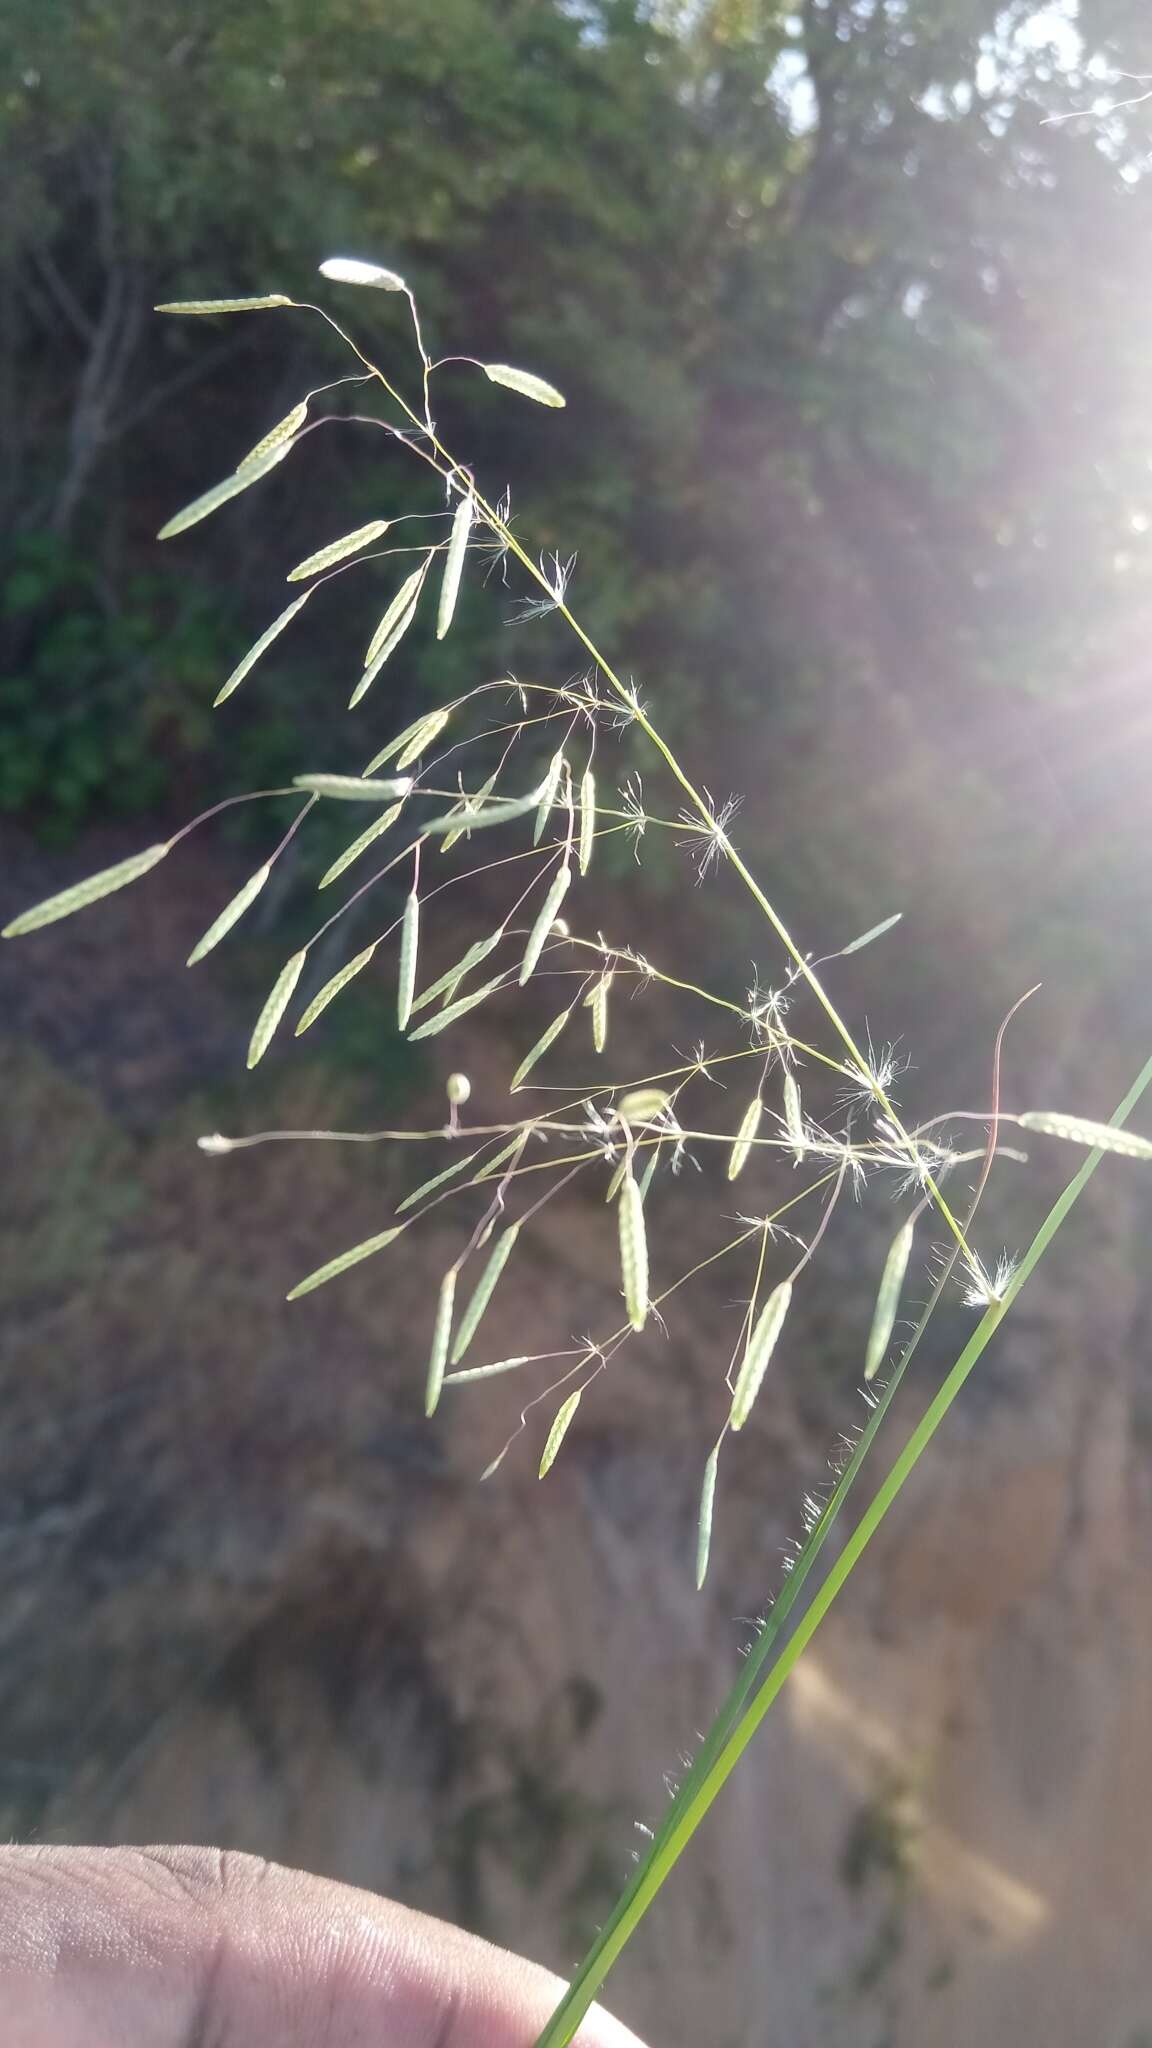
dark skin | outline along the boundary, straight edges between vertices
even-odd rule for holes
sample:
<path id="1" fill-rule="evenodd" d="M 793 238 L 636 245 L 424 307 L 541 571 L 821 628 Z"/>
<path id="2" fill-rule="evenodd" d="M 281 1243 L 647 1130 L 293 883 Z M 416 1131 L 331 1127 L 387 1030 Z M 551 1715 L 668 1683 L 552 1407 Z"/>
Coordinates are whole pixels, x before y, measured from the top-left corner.
<path id="1" fill-rule="evenodd" d="M 6 2048 L 531 2048 L 562 1987 L 548 1972 L 457 1929 L 356 1889 L 229 1851 L 175 1847 L 101 1849 L 0 1847 L 0 2036 Z M 578 2035 L 575 2048 L 642 2048 L 635 2036 L 597 2008 Z"/>

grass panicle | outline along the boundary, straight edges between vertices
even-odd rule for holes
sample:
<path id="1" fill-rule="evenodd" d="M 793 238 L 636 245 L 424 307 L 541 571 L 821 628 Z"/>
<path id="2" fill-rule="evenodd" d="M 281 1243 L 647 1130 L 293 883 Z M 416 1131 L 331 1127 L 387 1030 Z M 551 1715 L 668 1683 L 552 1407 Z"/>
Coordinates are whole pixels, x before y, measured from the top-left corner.
<path id="1" fill-rule="evenodd" d="M 888 1248 L 864 1358 L 870 1414 L 828 1497 L 812 1514 L 788 1578 L 639 1864 L 539 2037 L 538 2048 L 567 2048 L 609 1968 L 653 1900 L 985 1348 L 1103 1155 L 1152 1161 L 1152 1141 L 1124 1128 L 1152 1073 L 1151 1060 L 1110 1125 L 1048 1110 L 1015 1114 L 1000 1105 L 1000 1032 L 985 1152 L 962 1153 L 940 1136 L 944 1117 L 907 1129 L 892 1091 L 901 1062 L 852 1032 L 820 971 L 886 936 L 900 919 L 888 916 L 834 953 L 801 948 L 727 831 L 737 800 L 718 806 L 676 757 L 634 683 L 615 669 L 568 606 L 569 563 L 535 554 L 439 436 L 430 383 L 442 366 L 460 362 L 544 409 L 565 401 L 547 380 L 504 364 L 426 353 L 414 298 L 399 273 L 361 258 L 332 257 L 320 267 L 330 282 L 405 295 L 422 408 L 356 346 L 354 371 L 388 403 L 388 459 L 420 465 L 444 508 L 376 624 L 349 702 L 357 707 L 412 625 L 434 560 L 441 565 L 434 637 L 442 642 L 455 617 L 470 552 L 524 587 L 512 617 L 551 616 L 580 649 L 567 681 L 478 677 L 442 706 L 447 673 L 399 677 L 406 705 L 416 684 L 433 706 L 401 726 L 381 699 L 376 753 L 361 775 L 305 772 L 265 796 L 354 800 L 376 808 L 366 829 L 323 871 L 326 888 L 396 825 L 398 848 L 283 966 L 252 1033 L 248 1064 L 261 1060 L 294 994 L 312 944 L 382 884 L 383 925 L 394 931 L 394 871 L 410 860 L 413 883 L 400 922 L 396 1023 L 411 1041 L 430 1039 L 537 974 L 556 983 L 560 1009 L 510 1075 L 513 1093 L 532 1075 L 537 1113 L 471 1123 L 472 1084 L 461 1074 L 448 1079 L 449 1122 L 421 1132 L 270 1132 L 201 1141 L 212 1155 L 271 1138 L 447 1141 L 451 1156 L 400 1203 L 395 1223 L 311 1272 L 289 1294 L 293 1301 L 385 1248 L 434 1209 L 459 1233 L 437 1295 L 424 1391 L 430 1416 L 445 1384 L 475 1382 L 560 1357 L 562 1377 L 527 1404 L 559 1398 L 538 1469 L 546 1474 L 580 1405 L 650 1320 L 673 1316 L 679 1289 L 722 1259 L 744 1314 L 727 1378 L 726 1419 L 705 1465 L 697 1522 L 696 1582 L 703 1585 L 713 1543 L 720 1454 L 726 1434 L 744 1429 L 783 1332 L 795 1281 L 837 1224 L 843 1194 L 916 1189 L 917 1208 Z M 700 876 L 718 866 L 757 913 L 774 956 L 773 979 L 738 1002 L 638 950 L 578 926 L 585 890 L 569 908 L 571 874 L 588 875 L 597 839 L 640 856 L 649 833 L 687 844 Z M 970 1233 L 1007 1124 L 1086 1148 L 1088 1156 L 1019 1265 L 982 1286 L 983 1318 L 819 1582 L 809 1576 L 875 1444 L 905 1370 L 938 1303 L 956 1283 L 985 1274 Z M 463 1366 L 520 1232 L 572 1183 L 592 1196 L 606 1183 L 615 1218 L 625 1321 L 570 1348 Z M 616 1020 L 613 1079 L 557 1089 L 546 1064 L 578 1002 L 589 1006 L 595 1055 L 607 1051 L 609 989 L 706 1006 L 709 1038 L 635 1073 L 628 1058 L 630 1013 Z M 711 1185 L 741 1177 L 755 1153 L 756 1215 L 699 1217 L 696 1262 L 652 1295 L 646 1211 L 657 1171 L 715 1167 Z M 289 574 L 316 580 L 262 632 L 220 687 L 223 704 L 329 573 L 372 581 L 387 520 L 373 520 L 314 552 Z M 267 474 L 311 431 L 306 398 L 265 433 L 235 470 L 168 520 L 161 538 L 176 538 Z M 444 894 L 462 885 L 497 898 L 494 927 L 417 993 L 417 952 L 453 935 Z M 5 936 L 28 934 L 135 881 L 166 855 L 174 839 L 109 868 L 15 917 Z M 914 1330 L 883 1377 L 910 1265 L 915 1219 L 926 1212 L 943 1249 Z M 217 916 L 190 956 L 197 961 L 224 937 L 266 885 L 275 854 Z M 377 939 L 328 977 L 295 1026 L 303 1033 L 375 955 Z M 164 310 L 210 316 L 294 305 L 277 295 L 170 303 Z M 783 1239 L 801 1247 L 790 1276 L 762 1294 L 768 1250 Z M 458 1275 L 490 1246 L 459 1325 L 454 1324 Z M 473 988 L 468 980 L 507 936 L 507 967 Z M 965 1161 L 981 1161 L 962 1213 L 949 1200 Z M 782 1111 L 761 1134 L 772 1072 L 782 1074 Z M 312 801 L 299 805 L 286 840 L 314 829 Z M 648 798 L 644 780 L 672 787 L 673 803 Z M 524 1419 L 483 1475 L 496 1472 Z M 428 519 L 427 499 L 398 518 Z"/>

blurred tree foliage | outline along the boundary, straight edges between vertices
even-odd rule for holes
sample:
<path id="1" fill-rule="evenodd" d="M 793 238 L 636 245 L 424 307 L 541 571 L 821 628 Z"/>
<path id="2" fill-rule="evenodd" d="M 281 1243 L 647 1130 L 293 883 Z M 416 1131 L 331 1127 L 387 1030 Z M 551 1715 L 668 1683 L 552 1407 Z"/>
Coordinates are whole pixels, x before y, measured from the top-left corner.
<path id="1" fill-rule="evenodd" d="M 509 484 L 535 545 L 579 556 L 574 598 L 625 665 L 659 691 L 664 720 L 689 732 L 704 779 L 758 791 L 744 843 L 786 847 L 798 809 L 827 808 L 826 857 L 842 897 L 847 849 L 863 897 L 938 840 L 945 875 L 994 845 L 1035 882 L 1058 848 L 1092 843 L 1091 871 L 1128 875 L 1130 846 L 1106 826 L 1138 768 L 1126 732 L 1142 695 L 1149 581 L 1150 106 L 1086 119 L 1152 56 L 1147 0 L 1081 0 L 1075 32 L 1026 0 L 448 0 L 424 8 L 378 0 L 8 0 L 0 24 L 0 424 L 6 557 L 0 584 L 0 700 L 10 741 L 0 804 L 68 827 L 104 801 L 153 803 L 171 772 L 246 782 L 299 765 L 300 726 L 320 734 L 381 597 L 366 578 L 310 611 L 215 725 L 206 713 L 215 679 L 277 609 L 284 566 L 332 534 L 414 496 L 365 437 L 333 428 L 307 443 L 308 487 L 283 472 L 166 554 L 151 539 L 163 516 L 219 476 L 336 359 L 319 324 L 284 316 L 206 327 L 151 318 L 157 299 L 282 288 L 307 296 L 318 258 L 337 250 L 395 263 L 415 284 L 436 347 L 524 363 L 567 389 L 570 410 L 545 421 L 461 368 L 444 372 L 438 414 L 495 490 Z M 400 698 L 451 692 L 483 662 L 527 660 L 508 602 L 473 602 L 443 651 L 415 638 L 393 685 Z M 340 308 L 399 363 L 408 346 L 395 306 L 350 295 Z M 1090 771 L 1074 801 L 1060 785 L 1067 752 Z M 881 814 L 887 853 L 869 853 Z"/>

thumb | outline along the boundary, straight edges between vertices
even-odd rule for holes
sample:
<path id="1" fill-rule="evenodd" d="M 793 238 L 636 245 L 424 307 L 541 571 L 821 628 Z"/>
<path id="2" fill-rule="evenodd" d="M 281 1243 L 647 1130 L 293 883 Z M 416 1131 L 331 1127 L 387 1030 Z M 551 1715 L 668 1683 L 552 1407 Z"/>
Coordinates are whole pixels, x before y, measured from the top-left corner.
<path id="1" fill-rule="evenodd" d="M 12 1848 L 0 1850 L 0 2000 L 7 2048 L 199 2048 L 456 2048 L 530 2048 L 563 1989 L 559 1980 L 535 1966 L 446 1924 L 353 1888 L 226 1850 L 163 1847 L 135 1849 Z M 597 2010 L 585 2022 L 573 2048 L 642 2048 L 635 2035 Z"/>

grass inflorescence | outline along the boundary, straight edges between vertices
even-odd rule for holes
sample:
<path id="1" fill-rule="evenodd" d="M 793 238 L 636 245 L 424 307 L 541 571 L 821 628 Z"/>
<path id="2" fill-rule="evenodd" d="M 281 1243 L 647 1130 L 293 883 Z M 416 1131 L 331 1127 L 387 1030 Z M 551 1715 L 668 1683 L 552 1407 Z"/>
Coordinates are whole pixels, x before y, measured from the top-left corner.
<path id="1" fill-rule="evenodd" d="M 188 964 L 232 937 L 293 840 L 321 805 L 356 827 L 318 883 L 352 888 L 281 968 L 253 1026 L 247 1064 L 262 1060 L 305 983 L 294 1031 L 310 1029 L 353 979 L 387 962 L 397 1030 L 414 1040 L 435 1038 L 491 1005 L 509 1042 L 509 1115 L 471 1123 L 467 1076 L 451 1075 L 447 1120 L 427 1130 L 261 1132 L 200 1140 L 214 1156 L 262 1142 L 421 1143 L 437 1163 L 375 1237 L 330 1254 L 290 1290 L 290 1301 L 328 1285 L 435 1216 L 460 1216 L 454 1252 L 430 1309 L 424 1392 L 426 1410 L 511 1371 L 532 1383 L 517 1429 L 487 1469 L 492 1474 L 540 1411 L 539 1478 L 547 1475 L 623 1353 L 673 1316 L 679 1291 L 723 1261 L 744 1309 L 706 1436 L 694 1565 L 702 1585 L 722 1527 L 722 1457 L 728 1436 L 748 1426 L 791 1328 L 790 1311 L 845 1200 L 876 1186 L 902 1206 L 860 1352 L 868 1421 L 805 1516 L 805 1538 L 748 1657 L 649 1847 L 541 2039 L 540 2048 L 563 2047 L 1010 1306 L 1104 1152 L 1152 1161 L 1152 1143 L 1121 1128 L 1152 1074 L 1151 1062 L 1110 1126 L 1051 1111 L 1010 1112 L 1001 1105 L 1002 1026 L 991 1060 L 990 1108 L 906 1124 L 894 1096 L 900 1062 L 851 1030 L 832 993 L 835 962 L 890 937 L 899 913 L 818 959 L 800 948 L 732 839 L 738 799 L 717 804 L 684 768 L 632 682 L 613 669 L 568 604 L 569 565 L 533 557 L 499 504 L 440 440 L 432 408 L 434 373 L 412 293 L 397 272 L 337 257 L 321 267 L 331 283 L 403 294 L 410 308 L 420 397 L 413 403 L 327 310 L 281 295 L 163 306 L 164 313 L 302 312 L 332 327 L 354 359 L 347 382 L 376 387 L 389 415 L 375 420 L 397 461 L 433 470 L 444 500 L 440 515 L 391 513 L 333 538 L 284 573 L 308 585 L 239 658 L 215 698 L 223 706 L 308 600 L 344 576 L 396 571 L 396 583 L 347 685 L 349 758 L 302 765 L 289 786 L 238 799 L 289 809 L 260 867 L 207 927 Z M 777 970 L 736 1001 L 596 928 L 596 854 L 609 841 L 642 847 L 655 834 L 667 834 L 700 874 L 726 872 L 769 930 Z M 522 577 L 519 618 L 556 614 L 579 646 L 581 674 L 558 683 L 488 676 L 394 732 L 383 689 L 367 695 L 422 608 L 434 603 L 436 640 L 449 635 L 471 567 Z M 544 1354 L 478 1357 L 490 1300 L 542 1210 L 577 1184 L 597 1190 L 605 1210 L 607 1328 Z M 934 1310 L 949 1289 L 984 1312 L 974 1334 L 823 1580 L 808 1592 L 811 1576 Z M 973 1238 L 981 1199 L 1009 1126 L 1088 1149 L 1088 1158 L 1018 1266 L 985 1261 Z M 621 993 L 688 994 L 710 1017 L 715 1041 L 646 1074 L 610 1067 L 610 1008 Z M 689 1271 L 669 1271 L 649 1198 L 654 1179 L 710 1156 L 749 1213 L 700 1218 L 701 1253 Z M 329 415 L 309 391 L 236 465 L 160 529 L 174 539 L 301 451 Z M 140 880 L 220 804 L 158 844 L 16 916 L 4 935 L 20 937 Z M 498 918 L 446 971 L 424 966 L 478 872 L 506 893 Z M 557 409 L 564 397 L 537 373 L 455 356 L 520 401 Z M 582 1042 L 600 1077 L 566 1090 L 547 1080 L 554 1049 L 571 1046 L 582 1018 Z M 331 935 L 356 906 L 357 944 L 333 970 Z M 633 764 L 639 744 L 671 799 L 651 802 Z M 718 1079 L 738 1086 L 739 1120 L 716 1111 Z M 542 1031 L 534 993 L 545 981 L 558 1002 Z M 910 1296 L 925 1300 L 908 1337 L 894 1341 Z M 953 1135 L 968 1117 L 984 1127 L 975 1147 Z M 386 907 L 366 944 L 362 924 L 375 899 Z M 518 1032 L 517 1006 L 526 1003 L 531 1034 Z M 951 1192 L 974 1169 L 962 1199 Z"/>

